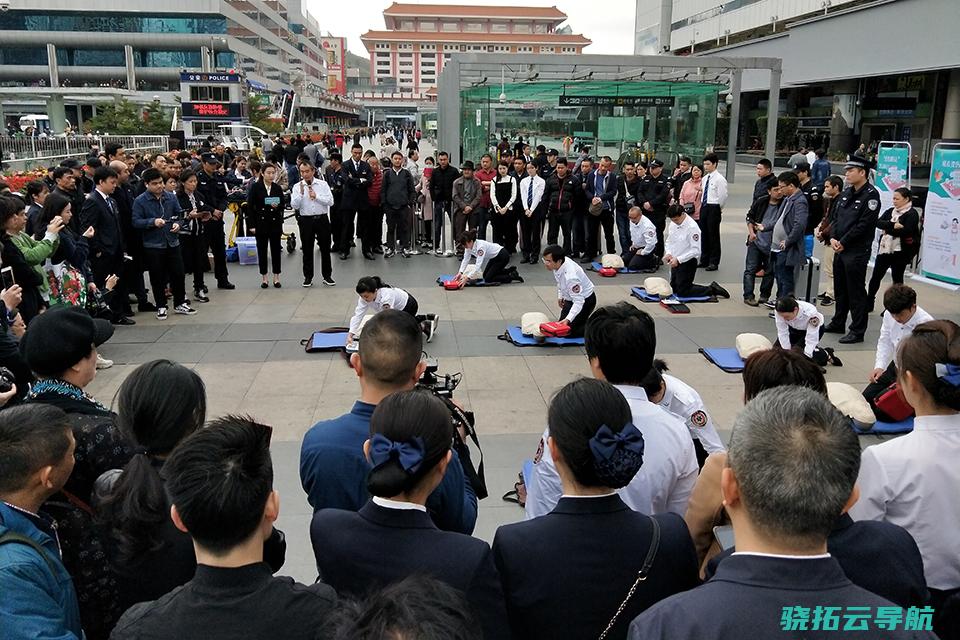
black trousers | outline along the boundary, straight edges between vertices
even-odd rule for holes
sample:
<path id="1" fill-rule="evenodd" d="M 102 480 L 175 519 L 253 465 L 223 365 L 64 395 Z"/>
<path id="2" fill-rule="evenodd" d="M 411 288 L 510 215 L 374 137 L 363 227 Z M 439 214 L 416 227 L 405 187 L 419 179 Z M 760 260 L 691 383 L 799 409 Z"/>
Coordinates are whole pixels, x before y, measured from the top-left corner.
<path id="1" fill-rule="evenodd" d="M 213 253 L 214 261 L 214 272 L 218 283 L 222 284 L 228 282 L 228 273 L 226 263 L 224 229 L 224 224 L 222 220 L 212 219 L 203 223 L 204 234 L 206 238 L 207 245 Z"/>
<path id="2" fill-rule="evenodd" d="M 699 223 L 702 238 L 701 255 L 701 263 L 710 266 L 716 266 L 720 264 L 721 254 L 720 227 L 722 214 L 720 206 L 713 204 L 702 204 Z"/>
<path id="3" fill-rule="evenodd" d="M 478 206 L 469 214 L 468 223 L 469 227 L 476 230 L 478 239 L 486 240 L 487 228 L 490 214 L 492 210 L 490 207 Z"/>
<path id="4" fill-rule="evenodd" d="M 442 202 L 433 201 L 433 240 L 435 249 L 440 249 L 443 230 L 445 222 L 444 217 L 451 225 L 451 229 L 453 224 L 452 209 L 452 203 L 448 201 L 440 201 Z M 446 247 L 447 250 L 454 250 L 455 246 Z M 453 244 L 456 244 L 456 237 L 453 237 Z"/>
<path id="5" fill-rule="evenodd" d="M 142 247 L 135 249 L 135 251 L 131 246 L 128 250 L 132 260 L 124 261 L 123 270 L 121 281 L 125 283 L 125 290 L 129 293 L 133 293 L 137 298 L 138 302 L 147 302 L 148 300 L 144 283 L 143 273 L 145 269 L 142 254 Z M 129 305 L 125 299 L 123 303 L 125 307 Z M 135 241 L 140 242 L 139 235 Z"/>
<path id="6" fill-rule="evenodd" d="M 329 220 L 330 234 L 333 245 L 330 250 L 337 252 L 341 250 L 342 232 L 343 223 L 342 222 L 342 215 L 339 206 L 330 207 Z"/>
<path id="7" fill-rule="evenodd" d="M 626 267 L 632 270 L 656 270 L 661 260 L 653 253 L 642 255 L 639 250 L 627 251 L 624 261 Z"/>
<path id="8" fill-rule="evenodd" d="M 834 315 L 830 323 L 832 325 L 845 326 L 848 312 L 852 315 L 849 331 L 860 336 L 865 333 L 868 325 L 868 305 L 866 287 L 866 272 L 870 255 L 869 246 L 852 250 L 848 249 L 834 255 L 833 269 L 836 305 Z"/>
<path id="9" fill-rule="evenodd" d="M 521 252 L 525 255 L 539 255 L 540 251 L 542 234 L 542 221 L 537 211 L 535 211 L 528 217 L 525 213 L 521 213 L 519 221 L 520 229 L 520 244 Z"/>
<path id="10" fill-rule="evenodd" d="M 593 293 L 586 298 L 582 307 L 579 313 L 570 324 L 571 330 L 567 337 L 574 338 L 583 336 L 588 319 L 596 307 L 597 301 L 595 293 Z M 572 308 L 573 304 L 572 300 L 565 300 L 560 315 L 560 320 L 564 320 Z"/>
<path id="11" fill-rule="evenodd" d="M 563 236 L 563 247 L 566 254 L 570 256 L 573 245 L 571 233 L 574 215 L 572 211 L 553 213 L 548 219 L 547 243 L 551 245 L 558 244 L 559 234 L 562 230 Z"/>
<path id="12" fill-rule="evenodd" d="M 165 291 L 168 282 L 173 295 L 174 307 L 185 302 L 184 268 L 180 246 L 160 249 L 152 248 L 144 248 L 144 259 L 148 269 L 155 304 L 158 308 L 167 306 Z"/>
<path id="13" fill-rule="evenodd" d="M 113 255 L 102 252 L 100 256 L 94 256 L 90 258 L 91 266 L 94 276 L 94 280 L 97 286 L 101 291 L 105 291 L 105 282 L 107 277 L 114 274 L 121 276 L 123 272 L 123 258 L 122 254 Z M 114 318 L 117 319 L 121 316 L 127 300 L 127 290 L 122 280 L 120 280 L 112 296 L 108 296 L 108 303 Z"/>
<path id="14" fill-rule="evenodd" d="M 492 258 L 488 262 L 483 271 L 483 279 L 488 282 L 496 282 L 507 283 L 512 281 L 512 277 L 505 272 L 509 263 L 510 257 L 509 252 L 505 247 Z"/>
<path id="15" fill-rule="evenodd" d="M 397 249 L 397 241 L 400 249 L 407 249 L 409 246 L 409 233 L 410 211 L 410 207 L 404 207 L 400 208 L 386 208 L 387 237 L 387 246 L 391 249 Z"/>
<path id="16" fill-rule="evenodd" d="M 599 235 L 601 226 L 602 226 L 606 244 L 606 253 L 616 253 L 616 248 L 614 236 L 614 215 L 612 211 L 607 210 L 603 210 L 599 216 L 587 214 L 587 237 L 586 256 L 591 258 L 595 257 L 602 252 L 602 248 Z"/>
<path id="17" fill-rule="evenodd" d="M 258 254 L 259 271 L 261 275 L 267 275 L 267 253 L 269 249 L 272 260 L 272 274 L 281 274 L 281 260 L 282 256 L 281 241 L 282 230 L 279 225 L 272 225 L 266 226 L 262 223 L 257 226 L 255 235 Z"/>
<path id="18" fill-rule="evenodd" d="M 369 204 L 357 212 L 357 235 L 361 242 L 361 248 L 364 253 L 372 252 L 375 247 L 382 246 L 382 232 L 383 218 L 382 210 L 379 204 L 375 205 Z"/>
<path id="19" fill-rule="evenodd" d="M 671 271 L 670 283 L 675 295 L 682 297 L 694 297 L 709 296 L 713 294 L 708 287 L 694 283 L 697 267 L 697 258 L 691 258 L 691 259 L 674 267 Z"/>
<path id="20" fill-rule="evenodd" d="M 877 408 L 874 403 L 877 397 L 883 393 L 888 388 L 897 380 L 897 370 L 895 362 L 891 362 L 883 373 L 879 376 L 878 380 L 867 385 L 862 394 L 871 406 L 878 420 L 889 422 L 895 422 L 892 418 L 882 411 Z"/>
<path id="21" fill-rule="evenodd" d="M 204 273 L 207 267 L 208 262 L 206 241 L 203 235 L 192 235 L 184 234 L 179 237 L 181 254 L 184 266 L 186 272 L 191 272 L 193 276 L 193 290 L 201 290 L 204 286 Z"/>
<path id="22" fill-rule="evenodd" d="M 876 297 L 883 279 L 888 269 L 891 271 L 892 281 L 896 284 L 903 284 L 905 269 L 912 259 L 912 254 L 904 251 L 899 251 L 894 253 L 877 255 L 868 287 L 868 298 L 872 299 Z"/>
<path id="23" fill-rule="evenodd" d="M 338 247 L 341 253 L 350 254 L 351 245 L 355 236 L 355 231 L 359 229 L 359 226 L 362 222 L 364 215 L 357 207 L 349 208 L 344 207 L 340 209 L 340 216 L 341 230 L 338 242 Z"/>
<path id="24" fill-rule="evenodd" d="M 574 254 L 583 254 L 587 249 L 587 217 L 590 215 L 584 210 L 573 212 L 571 233 L 572 235 L 572 246 Z"/>
<path id="25" fill-rule="evenodd" d="M 659 210 L 648 212 L 644 210 L 643 215 L 647 216 L 653 223 L 656 229 L 657 239 L 657 243 L 653 253 L 658 259 L 662 259 L 664 252 L 664 233 L 666 225 L 666 212 Z"/>
<path id="26" fill-rule="evenodd" d="M 519 241 L 518 226 L 518 220 L 515 210 L 512 209 L 503 214 L 492 212 L 494 242 L 506 248 L 510 254 L 515 252 Z"/>
<path id="27" fill-rule="evenodd" d="M 331 223 L 327 216 L 322 215 L 316 216 L 307 216 L 299 215 L 298 220 L 298 227 L 301 235 L 303 275 L 305 280 L 312 280 L 314 276 L 314 243 L 318 245 L 321 255 L 321 273 L 323 278 L 332 279 L 331 252 Z"/>

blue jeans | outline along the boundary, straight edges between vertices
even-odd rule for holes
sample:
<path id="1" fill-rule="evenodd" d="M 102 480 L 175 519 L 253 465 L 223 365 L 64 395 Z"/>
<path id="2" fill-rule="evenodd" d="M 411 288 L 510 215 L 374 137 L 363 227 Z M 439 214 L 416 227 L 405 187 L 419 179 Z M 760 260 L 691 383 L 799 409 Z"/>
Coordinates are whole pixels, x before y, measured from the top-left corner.
<path id="1" fill-rule="evenodd" d="M 760 299 L 769 299 L 774 283 L 774 273 L 771 265 L 769 252 L 765 252 L 753 242 L 748 244 L 743 277 L 743 289 L 744 299 L 753 298 L 757 271 L 763 267 L 764 273 L 761 281 L 759 295 Z"/>
<path id="2" fill-rule="evenodd" d="M 785 296 L 794 294 L 795 286 L 795 266 L 787 263 L 783 252 L 771 252 L 771 263 L 773 268 L 777 286 L 777 299 L 782 298 Z"/>
<path id="3" fill-rule="evenodd" d="M 620 244 L 620 253 L 625 254 L 628 252 L 631 242 L 629 227 L 629 218 L 627 210 L 621 211 L 617 210 L 615 216 L 618 237 Z"/>

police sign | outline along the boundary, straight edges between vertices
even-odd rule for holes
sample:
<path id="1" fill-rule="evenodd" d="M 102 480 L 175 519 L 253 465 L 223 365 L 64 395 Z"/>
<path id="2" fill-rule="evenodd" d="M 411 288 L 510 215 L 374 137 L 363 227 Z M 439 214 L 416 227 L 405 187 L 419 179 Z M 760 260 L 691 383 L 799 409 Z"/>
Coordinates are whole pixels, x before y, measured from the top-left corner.
<path id="1" fill-rule="evenodd" d="M 239 74 L 229 73 L 202 73 L 182 72 L 180 75 L 180 81 L 183 83 L 239 83 L 241 79 Z"/>

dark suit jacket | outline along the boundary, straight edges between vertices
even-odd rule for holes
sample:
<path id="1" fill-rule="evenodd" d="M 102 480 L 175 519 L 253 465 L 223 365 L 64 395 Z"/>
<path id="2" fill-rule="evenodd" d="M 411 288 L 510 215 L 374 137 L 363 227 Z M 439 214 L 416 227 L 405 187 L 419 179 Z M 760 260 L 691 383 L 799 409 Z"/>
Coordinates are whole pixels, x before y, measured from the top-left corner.
<path id="1" fill-rule="evenodd" d="M 497 640 L 508 637 L 503 594 L 490 547 L 484 541 L 462 534 L 440 531 L 426 513 L 416 510 L 387 509 L 370 501 L 358 513 L 334 509 L 324 509 L 315 513 L 310 529 L 312 543 L 321 579 L 342 595 L 361 596 L 414 574 L 425 574 L 440 580 L 463 592 L 488 640 Z"/>
<path id="2" fill-rule="evenodd" d="M 649 517 L 631 510 L 617 495 L 597 498 L 562 498 L 551 513 L 536 519 L 500 527 L 493 542 L 494 557 L 503 584 L 512 634 L 518 639 L 596 638 L 602 632 L 635 581 L 649 549 L 653 528 Z M 625 638 L 630 621 L 653 604 L 667 597 L 694 587 L 699 583 L 696 553 L 685 523 L 679 515 L 668 513 L 655 516 L 660 526 L 660 544 L 647 580 L 642 582 L 607 638 Z"/>
<path id="3" fill-rule="evenodd" d="M 98 253 L 111 256 L 120 256 L 123 252 L 123 239 L 119 214 L 119 208 L 114 200 L 112 210 L 108 203 L 98 191 L 93 191 L 84 202 L 80 217 L 80 228 L 85 231 L 89 226 L 93 226 L 95 230 L 95 235 L 90 241 L 92 257 L 96 258 Z"/>
<path id="4" fill-rule="evenodd" d="M 713 578 L 702 586 L 658 603 L 636 618 L 630 626 L 629 640 L 763 640 L 774 639 L 833 640 L 837 638 L 861 638 L 873 640 L 927 639 L 935 640 L 936 636 L 930 631 L 904 631 L 902 623 L 893 631 L 881 631 L 871 622 L 878 608 L 896 605 L 852 583 L 835 558 L 803 559 L 749 555 L 734 555 L 721 564 Z M 833 611 L 839 616 L 839 631 L 813 630 L 813 611 L 817 606 L 839 608 Z M 810 613 L 807 630 L 784 631 L 781 623 L 785 608 L 806 608 Z M 863 632 L 842 631 L 850 607 L 869 607 L 871 619 Z"/>
<path id="5" fill-rule="evenodd" d="M 367 191 L 373 180 L 373 174 L 369 164 L 363 160 L 359 161 L 359 168 L 355 167 L 353 158 L 343 160 L 341 172 L 343 180 L 343 189 L 342 206 L 349 211 L 364 209 L 368 206 Z"/>
<path id="6" fill-rule="evenodd" d="M 838 520 L 828 539 L 828 551 L 840 564 L 845 574 L 854 584 L 891 601 L 905 608 L 926 605 L 930 595 L 926 586 L 921 555 L 914 539 L 905 529 L 892 523 L 875 521 L 853 521 L 849 514 L 844 514 Z M 730 548 L 717 555 L 706 564 L 705 578 L 709 580 L 715 573 L 720 562 L 732 554 L 736 549 Z"/>
<path id="7" fill-rule="evenodd" d="M 597 179 L 597 170 L 593 170 L 589 175 L 585 182 L 585 188 L 588 198 L 588 207 L 589 205 L 589 200 L 595 197 L 599 197 L 604 203 L 604 209 L 612 212 L 615 208 L 614 203 L 617 193 L 617 175 L 609 170 L 604 177 L 603 189 L 598 192 L 596 187 Z"/>

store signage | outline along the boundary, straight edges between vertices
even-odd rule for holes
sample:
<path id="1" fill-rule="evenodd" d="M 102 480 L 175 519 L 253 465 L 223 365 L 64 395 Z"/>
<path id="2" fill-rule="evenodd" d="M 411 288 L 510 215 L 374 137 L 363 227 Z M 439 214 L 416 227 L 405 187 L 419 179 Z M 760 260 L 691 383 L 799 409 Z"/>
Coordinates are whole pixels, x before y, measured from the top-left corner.
<path id="1" fill-rule="evenodd" d="M 582 96 L 560 95 L 559 100 L 559 106 L 625 106 L 642 107 L 675 106 L 675 96 Z"/>
<path id="2" fill-rule="evenodd" d="M 200 73 L 182 72 L 180 75 L 180 81 L 183 83 L 238 83 L 242 80 L 239 74 L 225 73 Z"/>
<path id="3" fill-rule="evenodd" d="M 185 102 L 181 104 L 182 114 L 185 119 L 240 119 L 242 115 L 241 103 L 213 103 Z"/>

